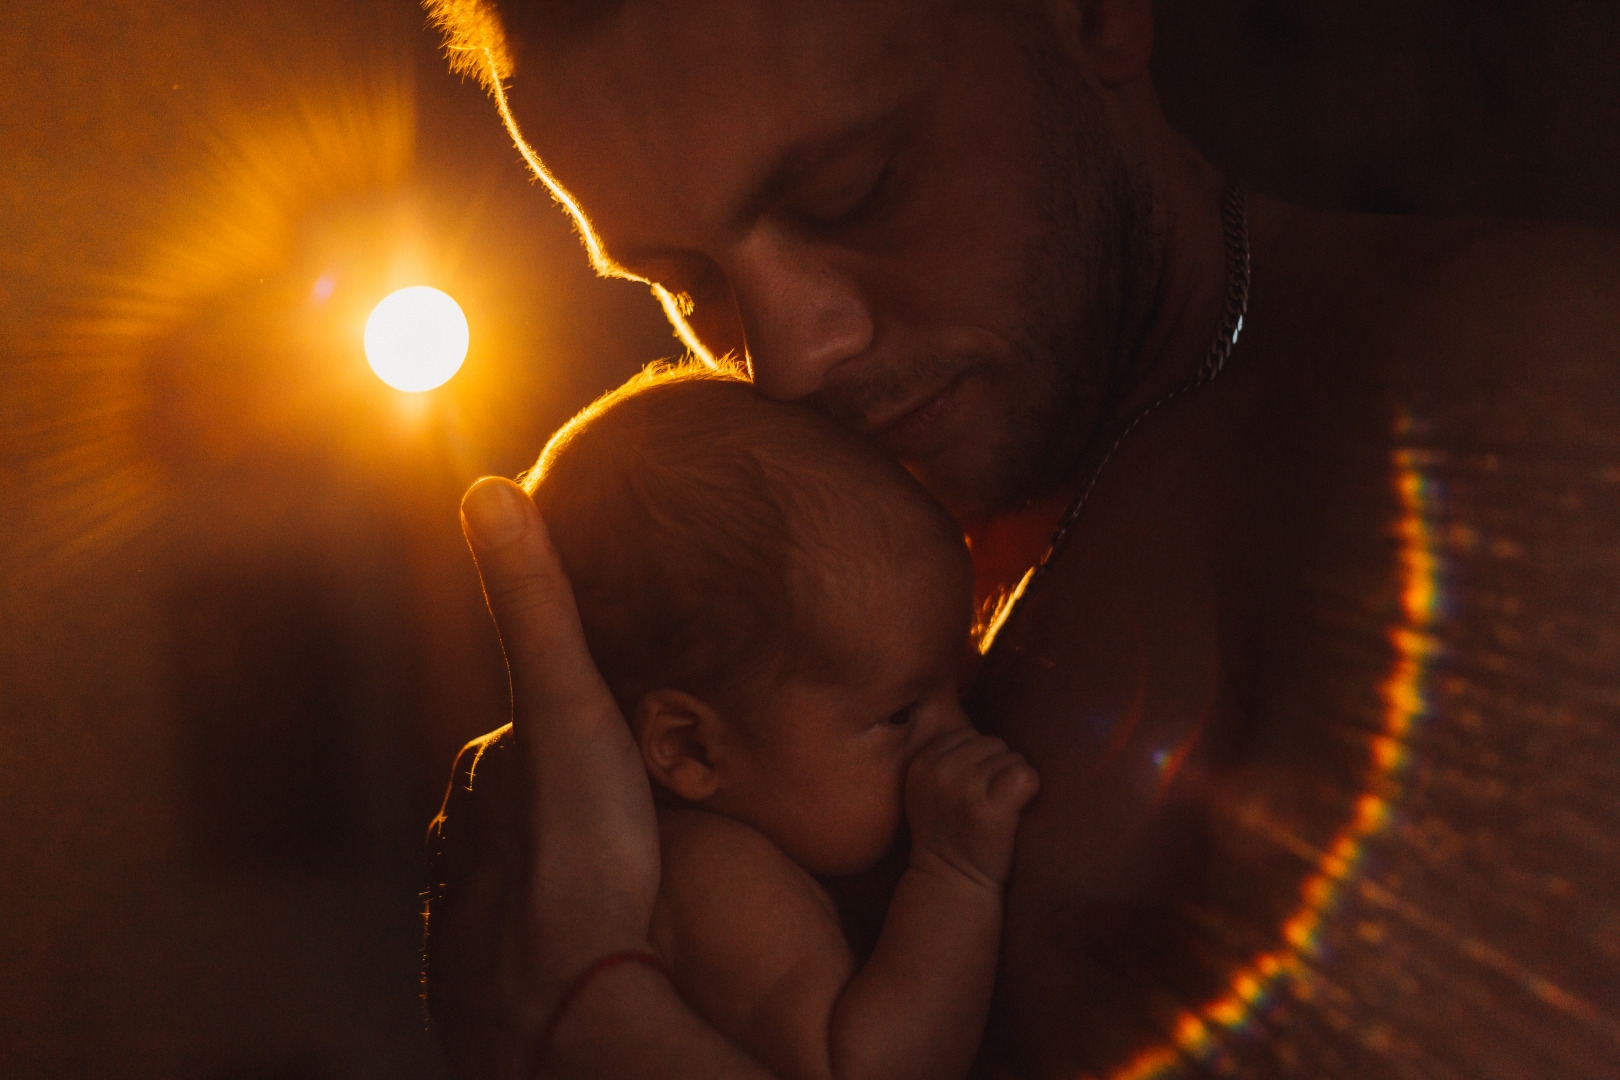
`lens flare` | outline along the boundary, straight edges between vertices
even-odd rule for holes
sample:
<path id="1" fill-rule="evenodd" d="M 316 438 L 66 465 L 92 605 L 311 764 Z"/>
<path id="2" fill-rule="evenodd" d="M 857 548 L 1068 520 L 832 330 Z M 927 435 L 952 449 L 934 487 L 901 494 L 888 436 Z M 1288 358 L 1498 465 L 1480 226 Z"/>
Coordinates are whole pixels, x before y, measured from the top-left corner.
<path id="1" fill-rule="evenodd" d="M 460 306 L 446 293 L 428 286 L 415 286 L 396 291 L 383 299 L 374 309 L 364 331 L 364 348 L 369 364 L 379 378 L 393 388 L 412 393 L 431 390 L 448 381 L 461 368 L 469 346 L 469 326 Z"/>

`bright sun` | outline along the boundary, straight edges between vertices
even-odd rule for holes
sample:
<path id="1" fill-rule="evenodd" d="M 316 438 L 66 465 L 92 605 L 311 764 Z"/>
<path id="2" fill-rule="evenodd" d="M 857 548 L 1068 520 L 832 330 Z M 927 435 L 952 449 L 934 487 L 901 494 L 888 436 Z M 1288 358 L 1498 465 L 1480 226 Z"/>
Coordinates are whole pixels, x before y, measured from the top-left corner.
<path id="1" fill-rule="evenodd" d="M 371 368 L 386 384 L 405 392 L 424 392 L 444 384 L 460 369 L 469 346 L 469 326 L 460 306 L 448 294 L 428 286 L 415 286 L 396 291 L 383 299 L 369 316 L 364 335 L 364 349 Z"/>

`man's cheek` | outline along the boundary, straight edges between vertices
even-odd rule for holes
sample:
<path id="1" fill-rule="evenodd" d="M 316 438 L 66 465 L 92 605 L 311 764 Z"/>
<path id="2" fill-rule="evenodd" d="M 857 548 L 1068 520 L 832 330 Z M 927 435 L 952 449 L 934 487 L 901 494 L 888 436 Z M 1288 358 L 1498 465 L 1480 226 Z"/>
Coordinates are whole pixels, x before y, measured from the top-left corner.
<path id="1" fill-rule="evenodd" d="M 1029 260 L 1029 247 L 1016 229 L 994 230 L 984 235 L 963 220 L 963 212 L 942 210 L 931 226 L 896 236 L 887 250 L 870 252 L 862 281 L 872 304 L 886 317 L 922 331 L 945 327 L 975 327 L 1001 338 L 1024 323 L 1030 313 L 1022 309 L 1028 300 L 1021 286 Z"/>

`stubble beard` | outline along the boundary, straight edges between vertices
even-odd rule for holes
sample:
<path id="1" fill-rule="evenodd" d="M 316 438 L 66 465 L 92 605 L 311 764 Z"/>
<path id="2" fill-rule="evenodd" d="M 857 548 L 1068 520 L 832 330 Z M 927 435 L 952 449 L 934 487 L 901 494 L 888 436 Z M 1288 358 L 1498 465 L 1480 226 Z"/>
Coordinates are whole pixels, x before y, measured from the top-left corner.
<path id="1" fill-rule="evenodd" d="M 852 427 L 922 387 L 940 386 L 966 371 L 991 380 L 1001 405 L 976 433 L 967 464 L 903 462 L 961 523 L 1018 512 L 1039 498 L 1077 484 L 1084 464 L 1102 449 L 1120 401 L 1142 377 L 1137 352 L 1155 303 L 1163 267 L 1164 233 L 1151 180 L 1130 162 L 1111 129 L 1098 94 L 1039 44 L 1030 49 L 1031 68 L 1041 93 L 1042 147 L 1038 238 L 1010 261 L 1021 268 L 1009 291 L 1022 315 L 1005 336 L 1008 349 L 997 357 L 945 352 L 914 357 L 903 368 L 869 371 L 817 396 L 817 405 L 835 420 Z"/>
<path id="2" fill-rule="evenodd" d="M 976 492 L 979 517 L 1018 511 L 1034 500 L 1077 483 L 1086 459 L 1100 450 L 1117 404 L 1140 376 L 1135 355 L 1153 306 L 1162 267 L 1163 231 L 1157 222 L 1152 182 L 1131 167 L 1108 126 L 1094 92 L 1082 85 L 1051 85 L 1065 76 L 1060 71 L 1043 79 L 1053 101 L 1045 199 L 1050 228 L 1024 258 L 1024 319 L 1014 341 L 1017 358 L 1010 376 L 1020 383 L 987 455 L 987 469 Z"/>
<path id="3" fill-rule="evenodd" d="M 1040 192 L 1040 237 L 1012 260 L 1022 270 L 1009 291 L 1022 315 L 1006 338 L 1009 350 L 996 358 L 964 353 L 937 353 L 916 357 L 903 368 L 869 372 L 819 399 L 820 406 L 838 421 L 853 425 L 920 386 L 939 386 L 965 371 L 990 380 L 1001 406 L 972 437 L 976 440 L 967 464 L 904 462 L 961 523 L 1021 511 L 1033 501 L 1079 482 L 1079 472 L 1108 435 L 1117 404 L 1140 379 L 1136 351 L 1152 310 L 1161 274 L 1163 246 L 1151 181 L 1133 170 L 1109 128 L 1099 100 L 1087 86 L 1065 84 L 1068 72 L 1047 70 L 1040 79 L 1049 106 L 1042 118 L 1046 133 Z"/>

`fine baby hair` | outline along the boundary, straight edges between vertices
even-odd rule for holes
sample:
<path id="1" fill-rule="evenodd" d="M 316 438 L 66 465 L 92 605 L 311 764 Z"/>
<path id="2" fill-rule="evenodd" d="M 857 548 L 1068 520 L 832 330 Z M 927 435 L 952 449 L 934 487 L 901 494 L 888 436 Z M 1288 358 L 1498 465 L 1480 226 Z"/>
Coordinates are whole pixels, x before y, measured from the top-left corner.
<path id="1" fill-rule="evenodd" d="M 960 550 L 960 535 L 938 504 L 890 456 L 804 406 L 767 399 L 738 372 L 690 364 L 654 366 L 590 405 L 551 438 L 535 466 L 520 479 L 540 510 L 573 586 L 589 649 L 621 707 L 628 715 L 642 695 L 661 686 L 682 689 L 720 708 L 743 707 L 763 682 L 789 673 L 812 677 L 858 661 L 858 644 L 839 640 L 824 617 L 829 595 L 856 595 L 863 582 L 938 542 Z M 917 521 L 931 522 L 938 536 L 917 535 Z"/>

